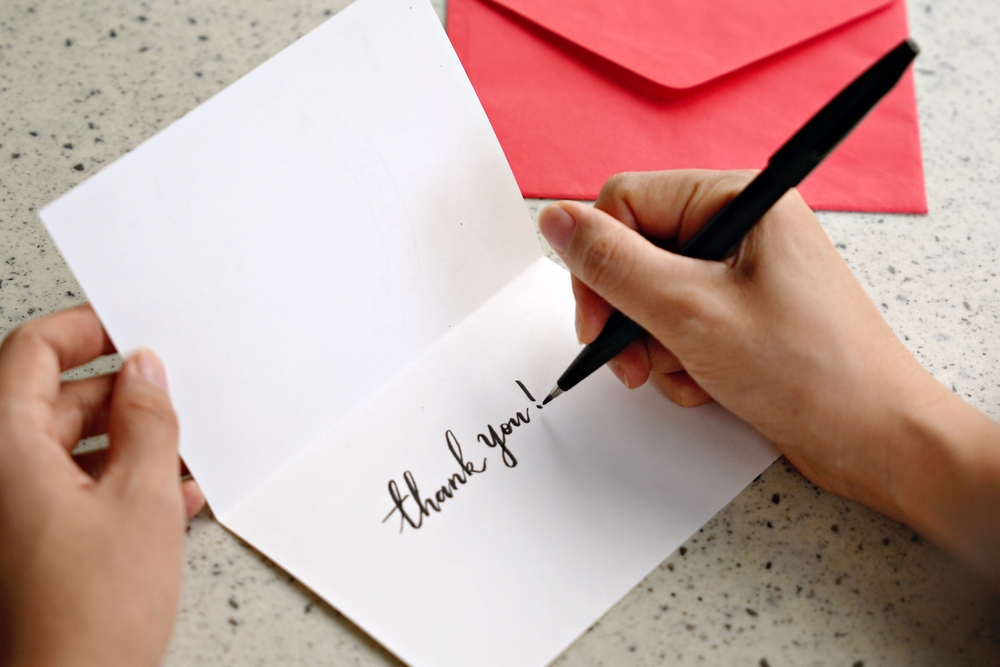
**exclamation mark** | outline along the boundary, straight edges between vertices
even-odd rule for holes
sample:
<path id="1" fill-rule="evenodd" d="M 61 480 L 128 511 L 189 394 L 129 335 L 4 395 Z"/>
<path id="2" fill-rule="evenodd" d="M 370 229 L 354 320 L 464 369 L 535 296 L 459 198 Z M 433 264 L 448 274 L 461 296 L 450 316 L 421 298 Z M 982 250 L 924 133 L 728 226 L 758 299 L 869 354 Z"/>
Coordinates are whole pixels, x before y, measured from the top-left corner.
<path id="1" fill-rule="evenodd" d="M 522 382 L 518 380 L 515 380 L 516 383 L 522 390 L 531 401 L 535 402 L 536 400 L 531 394 Z M 537 403 L 536 402 L 536 407 L 540 410 L 542 409 L 542 405 Z"/>

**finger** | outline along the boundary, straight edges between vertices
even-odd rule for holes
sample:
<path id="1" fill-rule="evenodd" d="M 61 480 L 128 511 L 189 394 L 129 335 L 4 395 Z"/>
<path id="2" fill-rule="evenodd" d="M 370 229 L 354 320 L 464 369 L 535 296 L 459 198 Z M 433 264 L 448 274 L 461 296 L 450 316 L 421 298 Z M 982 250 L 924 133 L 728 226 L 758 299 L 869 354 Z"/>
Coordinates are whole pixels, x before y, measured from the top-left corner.
<path id="1" fill-rule="evenodd" d="M 640 387 L 647 381 L 650 371 L 650 365 L 645 343 L 641 337 L 632 342 L 610 362 L 609 366 L 617 377 L 627 388 L 632 389 Z"/>
<path id="2" fill-rule="evenodd" d="M 205 497 L 196 481 L 192 479 L 182 481 L 181 487 L 185 506 L 186 517 L 189 521 L 203 509 L 206 503 Z"/>
<path id="3" fill-rule="evenodd" d="M 676 356 L 659 341 L 652 337 L 646 337 L 645 341 L 650 368 L 650 373 L 665 374 L 670 374 L 685 370 L 684 366 Z"/>
<path id="4" fill-rule="evenodd" d="M 753 177 L 756 172 L 742 171 L 677 170 L 656 172 L 634 172 L 617 174 L 605 183 L 594 206 L 612 216 L 643 235 L 672 250 L 680 248 L 726 203 L 742 191 Z"/>
<path id="5" fill-rule="evenodd" d="M 88 362 L 99 356 L 113 353 L 115 349 L 90 305 L 83 305 L 25 323 L 9 334 L 0 348 L 0 396 L 36 397 L 52 402 L 58 397 L 60 386 L 59 376 L 61 372 Z"/>
<path id="6" fill-rule="evenodd" d="M 115 383 L 110 409 L 108 430 L 110 455 L 107 472 L 102 480 L 119 493 L 133 497 L 140 497 L 147 493 L 156 494 L 159 498 L 173 497 L 180 511 L 182 500 L 180 488 L 178 446 L 178 423 L 168 395 L 165 369 L 159 358 L 150 350 L 141 350 L 124 363 Z"/>
<path id="7" fill-rule="evenodd" d="M 670 323 L 691 321 L 717 293 L 718 283 L 725 277 L 726 265 L 687 258 L 664 251 L 604 212 L 576 202 L 562 202 L 543 210 L 539 218 L 539 229 L 575 276 L 614 307 L 659 337 L 668 331 Z"/>
<path id="8" fill-rule="evenodd" d="M 634 341 L 608 364 L 618 379 L 628 388 L 637 388 L 645 384 L 651 374 L 666 375 L 683 371 L 684 367 L 676 356 L 654 337 L 647 335 Z"/>
<path id="9" fill-rule="evenodd" d="M 713 398 L 698 385 L 696 381 L 689 376 L 687 372 L 681 371 L 670 374 L 659 374 L 653 375 L 656 381 L 669 400 L 681 407 L 695 407 L 713 402 Z"/>
<path id="10" fill-rule="evenodd" d="M 112 389 L 115 381 L 115 375 L 106 375 L 87 379 L 63 383 L 60 393 L 55 403 L 55 417 L 58 436 L 63 446 L 69 451 L 82 439 L 95 435 L 104 434 L 107 430 L 107 421 Z"/>
<path id="11" fill-rule="evenodd" d="M 603 298 L 574 276 L 572 280 L 572 287 L 576 305 L 576 331 L 579 342 L 583 344 L 588 344 L 594 341 L 603 329 L 614 309 Z"/>
<path id="12" fill-rule="evenodd" d="M 109 449 L 94 450 L 74 455 L 73 459 L 83 472 L 95 480 L 99 480 L 103 475 L 107 467 Z M 205 506 L 206 500 L 204 495 L 196 481 L 190 478 L 182 479 L 187 470 L 182 468 L 181 490 L 183 497 L 187 519 L 189 520 L 199 513 Z"/>

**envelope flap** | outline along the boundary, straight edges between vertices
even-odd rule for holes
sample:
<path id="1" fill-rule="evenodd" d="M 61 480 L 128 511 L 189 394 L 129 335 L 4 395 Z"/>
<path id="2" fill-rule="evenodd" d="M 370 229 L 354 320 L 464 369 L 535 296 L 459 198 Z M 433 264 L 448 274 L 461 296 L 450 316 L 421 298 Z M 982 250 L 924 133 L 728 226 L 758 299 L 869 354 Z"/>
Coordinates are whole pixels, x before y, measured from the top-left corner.
<path id="1" fill-rule="evenodd" d="M 833 2 L 816 0 L 613 0 L 492 0 L 497 4 L 581 47 L 663 86 L 678 89 L 694 87 L 796 45 L 889 5 L 896 0 L 840 0 Z"/>

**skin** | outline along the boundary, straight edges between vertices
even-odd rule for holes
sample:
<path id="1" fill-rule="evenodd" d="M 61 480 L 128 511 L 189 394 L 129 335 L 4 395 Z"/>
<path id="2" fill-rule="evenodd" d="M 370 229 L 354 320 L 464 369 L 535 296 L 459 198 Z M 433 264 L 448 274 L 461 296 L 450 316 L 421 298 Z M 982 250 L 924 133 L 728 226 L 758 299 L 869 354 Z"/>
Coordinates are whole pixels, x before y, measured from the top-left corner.
<path id="1" fill-rule="evenodd" d="M 706 221 L 750 181 L 753 172 L 676 171 L 617 175 L 608 181 L 593 207 L 565 201 L 542 210 L 538 227 L 570 270 L 577 304 L 577 333 L 582 344 L 596 338 L 614 307 L 642 325 L 649 334 L 634 342 L 608 365 L 618 378 L 631 389 L 652 378 L 672 402 L 689 407 L 716 400 L 774 442 L 794 465 L 819 487 L 865 504 L 907 524 L 959 557 L 997 587 L 1000 580 L 1000 426 L 958 398 L 923 369 L 886 324 L 796 190 L 787 194 L 759 223 L 725 262 L 708 262 L 674 254 Z"/>
<path id="2" fill-rule="evenodd" d="M 128 358 L 117 375 L 61 383 L 59 373 L 115 351 L 92 310 L 85 305 L 25 324 L 10 334 L 0 348 L 0 645 L 0 665 L 142 666 L 159 664 L 178 606 L 186 520 L 201 509 L 205 499 L 193 481 L 181 482 L 177 447 L 178 423 L 169 399 L 164 365 L 147 349 Z M 82 437 L 108 432 L 110 447 L 104 456 L 75 461 L 69 453 Z"/>

